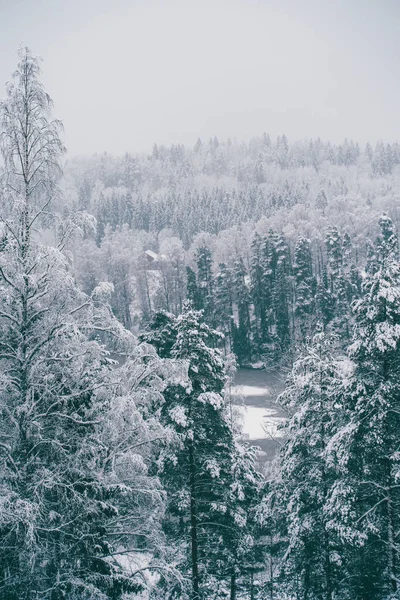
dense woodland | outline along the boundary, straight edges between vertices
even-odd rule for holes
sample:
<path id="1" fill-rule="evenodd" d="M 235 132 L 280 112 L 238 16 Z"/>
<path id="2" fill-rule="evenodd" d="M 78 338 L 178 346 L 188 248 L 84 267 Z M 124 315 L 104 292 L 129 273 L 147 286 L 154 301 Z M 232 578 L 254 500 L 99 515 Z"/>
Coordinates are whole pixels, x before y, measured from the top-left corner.
<path id="1" fill-rule="evenodd" d="M 198 141 L 192 150 L 177 145 L 169 148 L 155 146 L 151 155 L 114 158 L 105 154 L 87 159 L 73 159 L 67 163 L 63 183 L 64 193 L 62 209 L 66 213 L 95 218 L 95 225 L 74 248 L 77 276 L 83 289 L 89 294 L 103 278 L 113 283 L 112 307 L 116 316 L 129 329 L 142 327 L 158 309 L 179 315 L 185 298 L 191 298 L 196 309 L 202 309 L 207 322 L 225 334 L 224 348 L 233 350 L 241 364 L 286 358 L 292 362 L 298 347 L 306 341 L 318 323 L 335 331 L 346 341 L 351 337 L 352 301 L 360 296 L 363 273 L 372 267 L 381 213 L 386 210 L 396 227 L 400 222 L 399 201 L 400 145 L 380 142 L 361 150 L 352 140 L 336 146 L 318 139 L 289 144 L 284 135 L 273 141 L 265 134 L 247 144 L 213 139 L 206 143 Z M 148 251 L 156 254 L 155 260 L 149 260 Z"/>
<path id="2" fill-rule="evenodd" d="M 65 159 L 61 122 L 52 118 L 52 103 L 40 81 L 40 61 L 25 48 L 0 107 L 1 178 L 0 205 L 0 597 L 6 600 L 400 600 L 400 260 L 397 230 L 399 223 L 400 145 L 380 142 L 362 148 L 348 139 L 338 146 L 315 139 L 291 143 L 284 135 L 272 141 L 267 133 L 249 142 L 198 140 L 194 148 L 154 146 L 152 154 Z M 256 364 L 286 377 L 285 391 L 277 398 L 287 415 L 278 456 L 266 462 L 260 450 L 244 441 L 232 391 L 236 367 Z"/>

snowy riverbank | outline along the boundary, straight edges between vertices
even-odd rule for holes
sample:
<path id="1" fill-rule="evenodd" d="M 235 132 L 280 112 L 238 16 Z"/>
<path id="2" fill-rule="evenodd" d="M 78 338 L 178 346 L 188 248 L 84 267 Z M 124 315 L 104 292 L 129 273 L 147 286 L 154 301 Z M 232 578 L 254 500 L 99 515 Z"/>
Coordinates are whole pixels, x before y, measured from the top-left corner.
<path id="1" fill-rule="evenodd" d="M 256 369 L 239 369 L 236 376 L 233 392 L 237 399 L 237 403 L 243 417 L 243 433 L 245 438 L 262 447 L 270 458 L 275 452 L 282 434 L 280 426 L 286 418 L 281 408 L 276 402 L 277 397 L 283 388 L 283 383 L 278 374 Z"/>

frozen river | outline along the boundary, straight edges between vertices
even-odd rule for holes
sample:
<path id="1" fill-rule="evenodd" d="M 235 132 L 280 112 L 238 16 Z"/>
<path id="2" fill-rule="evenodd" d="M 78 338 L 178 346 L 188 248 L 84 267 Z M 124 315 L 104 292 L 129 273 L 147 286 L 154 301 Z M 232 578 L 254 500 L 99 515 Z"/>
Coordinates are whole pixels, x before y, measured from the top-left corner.
<path id="1" fill-rule="evenodd" d="M 243 417 L 243 430 L 244 438 L 259 446 L 266 452 L 268 457 L 272 457 L 282 439 L 282 433 L 279 429 L 279 425 L 284 421 L 284 413 L 276 402 L 277 397 L 284 387 L 282 380 L 278 375 L 263 370 L 247 369 L 239 369 L 236 375 L 234 392 Z"/>

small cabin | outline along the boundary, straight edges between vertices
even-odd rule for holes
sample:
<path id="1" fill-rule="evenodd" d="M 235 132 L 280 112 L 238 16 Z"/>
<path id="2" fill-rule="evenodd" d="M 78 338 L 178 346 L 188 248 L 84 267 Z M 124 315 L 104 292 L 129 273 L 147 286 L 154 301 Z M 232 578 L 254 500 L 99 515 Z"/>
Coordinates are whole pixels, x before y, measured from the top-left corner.
<path id="1" fill-rule="evenodd" d="M 148 264 L 152 264 L 156 262 L 158 262 L 158 257 L 157 253 L 156 253 L 151 250 L 146 250 L 144 254 L 145 254 L 145 257 L 148 262 Z"/>

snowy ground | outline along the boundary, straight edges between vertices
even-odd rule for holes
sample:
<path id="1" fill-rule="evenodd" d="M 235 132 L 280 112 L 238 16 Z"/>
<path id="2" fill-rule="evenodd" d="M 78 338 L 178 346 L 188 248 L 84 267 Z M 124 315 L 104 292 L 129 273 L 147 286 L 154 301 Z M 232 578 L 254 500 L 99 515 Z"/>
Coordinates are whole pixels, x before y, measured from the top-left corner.
<path id="1" fill-rule="evenodd" d="M 278 417 L 276 411 L 272 409 L 267 409 L 251 406 L 243 406 L 245 407 L 240 407 L 243 417 L 244 424 L 243 431 L 245 437 L 251 440 L 257 440 L 265 438 L 273 438 L 273 439 L 282 437 L 282 432 L 279 427 L 285 420 L 283 417 Z"/>
<path id="2" fill-rule="evenodd" d="M 237 374 L 233 391 L 243 417 L 243 431 L 244 437 L 260 445 L 271 458 L 279 444 L 282 433 L 279 427 L 285 419 L 283 412 L 276 402 L 276 398 L 282 389 L 283 385 L 278 375 L 269 373 L 261 370 L 240 369 Z"/>
<path id="3" fill-rule="evenodd" d="M 236 386 L 235 390 L 239 393 L 247 397 L 248 396 L 252 397 L 255 396 L 261 396 L 264 398 L 270 395 L 270 389 L 267 387 L 259 387 L 248 385 L 238 385 L 240 386 Z"/>

